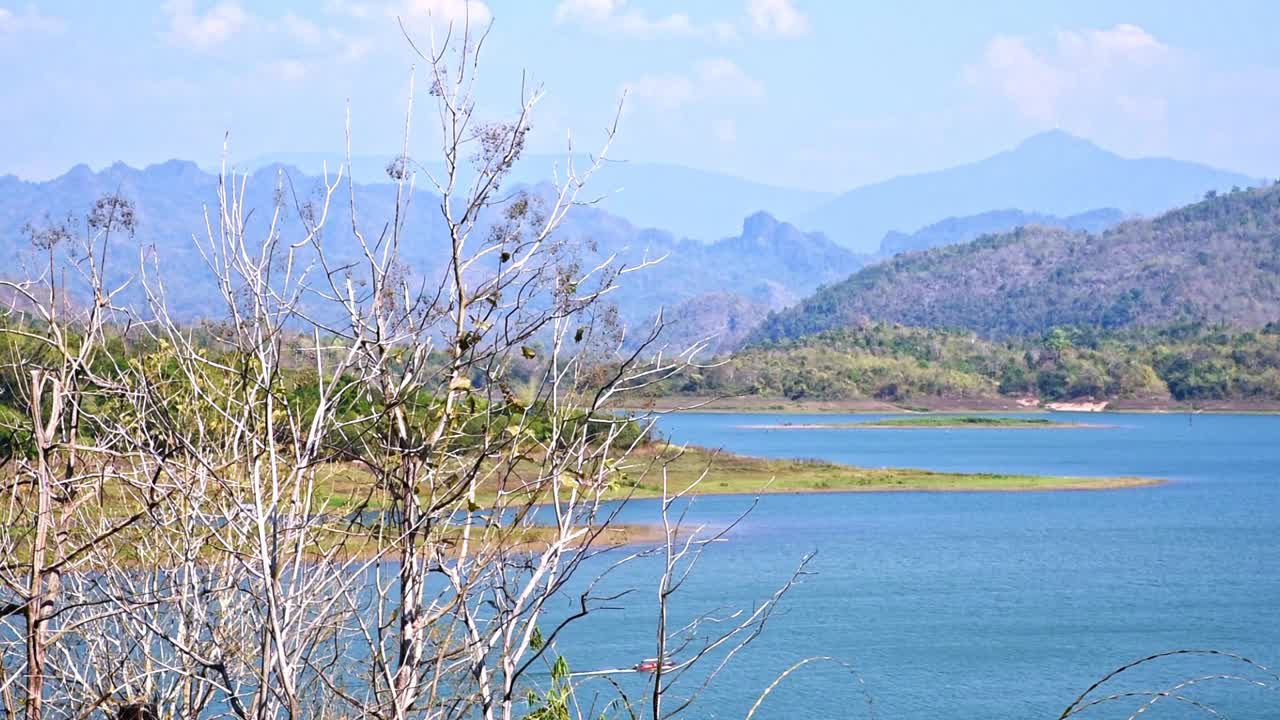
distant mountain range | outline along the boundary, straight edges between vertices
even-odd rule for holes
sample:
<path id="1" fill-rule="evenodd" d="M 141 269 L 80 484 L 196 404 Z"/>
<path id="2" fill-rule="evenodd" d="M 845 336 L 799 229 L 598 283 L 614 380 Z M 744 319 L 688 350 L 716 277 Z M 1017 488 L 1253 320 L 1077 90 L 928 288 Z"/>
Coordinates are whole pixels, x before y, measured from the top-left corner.
<path id="1" fill-rule="evenodd" d="M 824 231 L 836 241 L 862 252 L 874 252 L 881 238 L 889 231 L 911 232 L 944 218 L 973 215 L 999 208 L 1016 208 L 1024 211 L 1069 216 L 1101 208 L 1115 208 L 1126 214 L 1152 215 L 1199 199 L 1209 190 L 1225 191 L 1234 186 L 1246 187 L 1261 183 L 1256 179 L 1198 164 L 1168 159 L 1127 159 L 1059 130 L 1033 135 L 1013 149 L 976 162 L 934 172 L 899 177 L 854 189 L 795 219 L 799 226 Z"/>
<path id="2" fill-rule="evenodd" d="M 1067 217 L 1111 207 L 1126 215 L 1153 215 L 1201 198 L 1208 189 L 1221 191 L 1258 184 L 1260 180 L 1198 164 L 1169 159 L 1126 159 L 1082 139 L 1057 130 L 1034 135 L 1010 150 L 967 164 L 927 173 L 897 177 L 837 194 L 788 188 L 671 164 L 609 161 L 595 176 L 590 187 L 599 196 L 599 207 L 643 227 L 661 227 L 678 236 L 712 241 L 734 233 L 738 219 L 762 209 L 807 230 L 818 231 L 860 253 L 874 254 L 882 237 L 890 232 L 909 234 L 947 218 L 972 216 L 1006 207 L 1044 216 Z M 564 156 L 528 155 L 514 168 L 511 183 L 538 184 L 564 173 Z M 344 161 L 336 155 L 295 153 L 264 156 L 248 163 L 250 169 L 281 162 L 317 175 L 325 162 L 332 171 Z M 365 156 L 352 158 L 355 179 L 363 184 L 384 182 L 391 157 Z M 438 176 L 443 166 L 425 162 L 417 167 Z M 591 161 L 584 155 L 573 159 L 579 169 Z"/>
<path id="3" fill-rule="evenodd" d="M 1125 213 L 1113 208 L 1104 208 L 1062 218 L 1057 216 L 1013 209 L 991 211 L 972 216 L 947 218 L 910 234 L 894 231 L 887 232 L 880 242 L 879 256 L 890 257 L 904 252 L 917 251 L 967 242 L 983 235 L 1007 232 L 1025 226 L 1055 227 L 1070 230 L 1098 233 L 1125 220 Z"/>
<path id="4" fill-rule="evenodd" d="M 902 255 L 862 270 L 843 281 L 826 287 L 793 308 L 771 316 L 750 337 L 757 342 L 784 340 L 876 321 L 923 327 L 965 329 L 996 338 L 1041 332 L 1054 326 L 1075 325 L 1110 329 L 1189 322 L 1220 323 L 1253 329 L 1280 320 L 1280 186 L 1276 185 L 1218 195 L 1149 220 L 1130 220 L 1100 234 L 1028 226 L 1007 234 L 985 236 L 973 242 Z"/>
<path id="5" fill-rule="evenodd" d="M 720 349 L 736 342 L 770 310 L 777 310 L 813 292 L 820 284 L 837 281 L 862 266 L 864 259 L 819 234 L 806 234 L 764 212 L 749 215 L 738 233 L 711 244 L 683 238 L 666 231 L 642 228 L 596 206 L 574 207 L 560 233 L 587 262 L 615 256 L 616 262 L 634 267 L 645 260 L 666 257 L 660 265 L 630 275 L 610 297 L 627 325 L 645 325 L 665 306 L 671 337 L 684 341 L 720 333 L 712 347 Z M 82 165 L 51 181 L 33 184 L 10 176 L 0 178 L 0 260 L 8 277 L 38 274 L 43 269 L 23 236 L 22 225 L 84 213 L 101 194 L 118 191 L 136 205 L 139 228 L 136 238 L 115 238 L 107 277 L 117 285 L 138 274 L 139 248 L 155 250 L 174 316 L 189 319 L 209 318 L 210 309 L 224 307 L 191 236 L 205 235 L 205 206 L 216 212 L 218 178 L 189 162 L 175 160 L 138 170 L 119 163 L 96 173 Z M 319 180 L 294 168 L 275 165 L 258 169 L 246 182 L 245 205 L 250 210 L 249 241 L 264 233 L 279 200 L 282 211 L 277 222 L 284 233 L 296 232 L 300 225 L 293 205 L 318 198 Z M 403 257 L 412 272 L 429 277 L 439 271 L 448 253 L 435 196 L 420 190 L 410 203 Z M 356 185 L 362 230 L 368 237 L 375 237 L 391 214 L 396 189 L 392 184 Z M 357 260 L 358 248 L 346 238 L 351 222 L 344 190 L 330 208 L 328 246 L 336 260 Z M 549 191 L 545 186 L 524 188 L 535 195 Z"/>
<path id="6" fill-rule="evenodd" d="M 832 198 L 835 194 L 777 186 L 678 165 L 610 160 L 590 178 L 588 199 L 598 199 L 597 207 L 627 219 L 636 226 L 664 228 L 676 236 L 712 241 L 735 234 L 742 218 L 761 210 L 788 219 L 802 216 Z M 565 156 L 529 154 L 517 163 L 508 179 L 508 183 L 534 185 L 564 177 Z M 346 161 L 340 156 L 315 153 L 282 153 L 260 157 L 246 164 L 251 169 L 277 164 L 294 166 L 309 174 L 319 175 L 326 163 L 331 173 Z M 388 183 L 387 169 L 392 157 L 358 156 L 352 158 L 353 177 L 362 184 Z M 417 169 L 438 178 L 443 176 L 443 164 L 429 162 L 416 165 Z M 579 173 L 591 165 L 591 157 L 575 155 L 574 162 Z"/>
<path id="7" fill-rule="evenodd" d="M 83 164 L 50 181 L 34 183 L 8 176 L 0 178 L 0 263 L 7 277 L 28 276 L 41 270 L 20 228 L 28 222 L 38 225 L 70 216 L 79 219 L 80 232 L 84 231 L 84 216 L 97 198 L 116 191 L 135 204 L 138 229 L 135 238 L 113 237 L 106 273 L 109 282 L 118 285 L 138 276 L 140 252 L 159 262 L 172 314 L 183 319 L 209 318 L 213 309 L 224 307 L 193 236 L 206 242 L 206 206 L 214 233 L 218 232 L 217 201 L 218 177 L 187 161 L 173 160 L 138 170 L 119 162 L 96 173 Z M 278 231 L 295 234 L 301 226 L 295 205 L 318 199 L 319 182 L 290 168 L 274 166 L 257 170 L 244 185 L 244 203 L 248 217 L 245 234 L 247 243 L 261 243 L 279 202 Z M 406 222 L 413 239 L 403 245 L 404 261 L 414 268 L 434 268 L 447 244 L 436 219 L 439 207 L 424 197 L 410 205 Z M 362 232 L 376 238 L 396 199 L 394 185 L 358 187 Z M 333 202 L 329 219 L 331 228 L 351 228 L 348 206 L 341 198 Z M 360 256 L 354 243 L 332 243 L 333 259 L 352 262 Z M 124 297 L 136 301 L 141 299 L 141 289 L 135 281 Z"/>
<path id="8" fill-rule="evenodd" d="M 1134 214 L 1155 213 L 1200 197 L 1208 190 L 1251 184 L 1244 176 L 1173 160 L 1123 158 L 1056 130 L 1032 137 L 1014 149 L 969 165 L 877 183 L 837 197 L 770 186 L 670 165 L 610 163 L 593 180 L 601 201 L 574 208 L 561 232 L 588 260 L 612 256 L 625 265 L 665 256 L 662 266 L 631 275 L 611 298 L 627 325 L 643 325 L 662 307 L 676 342 L 717 333 L 716 350 L 740 343 L 767 314 L 785 309 L 822 286 L 829 286 L 793 310 L 776 315 L 755 337 L 775 338 L 837 327 L 855 317 L 972 328 L 991 335 L 1021 333 L 1055 322 L 1156 322 L 1173 318 L 1225 319 L 1254 325 L 1271 311 L 1266 263 L 1254 225 L 1230 226 L 1244 244 L 1223 244 L 1223 229 L 1199 224 L 1176 234 L 1177 242 L 1157 243 L 1147 238 L 1160 223 L 1120 222 Z M 203 259 L 190 240 L 205 231 L 204 204 L 215 205 L 217 177 L 193 164 L 175 160 L 139 170 L 118 163 L 97 173 L 82 165 L 53 180 L 37 184 L 0 176 L 0 259 L 14 276 L 32 259 L 22 240 L 21 226 L 46 214 L 83 213 L 100 194 L 118 190 L 137 204 L 141 230 L 113 259 L 112 279 L 121 282 L 136 272 L 137 244 L 153 248 L 172 277 L 191 276 L 167 286 L 176 315 L 192 318 L 205 316 L 218 292 L 197 270 Z M 282 228 L 287 232 L 299 222 L 291 205 L 317 196 L 318 178 L 292 166 L 272 164 L 253 171 L 245 198 L 256 232 L 283 199 Z M 435 198 L 420 177 L 407 219 L 411 240 L 403 245 L 404 261 L 423 276 L 438 271 L 446 246 Z M 394 203 L 395 186 L 387 182 L 357 183 L 362 231 L 376 235 Z M 508 189 L 545 193 L 555 158 L 530 155 L 508 181 Z M 386 161 L 367 156 L 354 161 L 356 179 L 386 180 Z M 330 228 L 350 228 L 350 217 L 345 201 L 331 208 Z M 896 253 L 948 248 L 900 257 L 848 277 L 868 263 Z M 319 155 L 279 156 L 316 169 L 327 159 Z M 1206 269 L 1194 276 L 1186 257 L 1224 274 L 1212 280 Z M 1214 202 L 1239 202 L 1263 193 L 1235 193 Z M 1246 280 L 1258 300 L 1249 301 L 1239 289 Z M 1096 261 L 1088 259 L 1112 246 L 1122 248 Z M 439 166 L 412 166 L 417 173 L 439 172 Z M 339 243 L 335 252 L 356 252 L 351 243 Z"/>

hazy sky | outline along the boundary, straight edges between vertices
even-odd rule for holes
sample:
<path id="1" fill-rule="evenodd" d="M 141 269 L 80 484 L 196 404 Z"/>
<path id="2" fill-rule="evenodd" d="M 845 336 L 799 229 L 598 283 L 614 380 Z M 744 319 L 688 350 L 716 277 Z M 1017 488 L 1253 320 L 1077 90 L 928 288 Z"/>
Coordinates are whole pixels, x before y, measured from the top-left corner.
<path id="1" fill-rule="evenodd" d="M 1280 3 L 1184 0 L 864 2 L 860 0 L 562 0 L 470 0 L 471 19 L 494 22 L 485 52 L 483 113 L 494 118 L 516 103 L 522 71 L 547 89 L 535 119 L 534 149 L 556 151 L 570 129 L 584 148 L 597 141 L 623 87 L 631 90 L 615 156 L 634 160 L 674 162 L 783 185 L 836 190 L 902 173 L 934 169 L 989 155 L 1043 129 L 1060 127 L 1125 155 L 1167 155 L 1263 176 L 1280 176 L 1280 51 Z M 206 164 L 217 159 L 228 131 L 234 159 L 276 152 L 339 152 L 346 100 L 351 99 L 356 154 L 390 153 L 399 146 L 409 67 L 413 60 L 395 20 L 399 15 L 418 38 L 466 9 L 467 0 L 193 0 L 106 2 L 98 0 L 0 0 L 0 172 L 45 179 L 84 161 L 96 169 L 119 159 L 136 166 L 179 156 Z"/>

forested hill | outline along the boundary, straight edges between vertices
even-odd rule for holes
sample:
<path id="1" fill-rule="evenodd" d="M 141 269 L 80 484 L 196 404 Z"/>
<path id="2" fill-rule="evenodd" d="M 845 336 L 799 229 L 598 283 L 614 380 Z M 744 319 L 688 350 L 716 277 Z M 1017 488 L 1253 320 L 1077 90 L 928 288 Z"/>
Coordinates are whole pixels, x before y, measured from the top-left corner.
<path id="1" fill-rule="evenodd" d="M 1133 329 L 1107 333 L 1089 329 L 1059 327 L 1043 334 L 1001 341 L 984 340 L 971 332 L 926 329 L 871 323 L 798 339 L 754 346 L 706 367 L 693 369 L 654 389 L 655 394 L 682 394 L 703 397 L 755 395 L 770 398 L 829 401 L 869 399 L 927 405 L 934 400 L 1017 398 L 1026 401 L 1104 400 L 1161 406 L 1170 401 L 1194 404 L 1203 401 L 1280 402 L 1280 322 L 1255 331 L 1192 324 L 1159 329 Z"/>
<path id="2" fill-rule="evenodd" d="M 857 325 L 868 320 L 917 326 L 967 329 L 989 337 L 1017 336 L 1066 325 L 1098 327 L 1162 326 L 1180 322 L 1220 323 L 1242 327 L 1260 327 L 1280 318 L 1280 189 L 1280 185 L 1208 196 L 1205 200 L 1151 219 L 1127 221 L 1099 235 L 1032 227 L 920 253 L 909 253 L 859 271 L 843 281 L 824 288 L 791 309 L 770 315 L 748 341 L 774 341 Z"/>

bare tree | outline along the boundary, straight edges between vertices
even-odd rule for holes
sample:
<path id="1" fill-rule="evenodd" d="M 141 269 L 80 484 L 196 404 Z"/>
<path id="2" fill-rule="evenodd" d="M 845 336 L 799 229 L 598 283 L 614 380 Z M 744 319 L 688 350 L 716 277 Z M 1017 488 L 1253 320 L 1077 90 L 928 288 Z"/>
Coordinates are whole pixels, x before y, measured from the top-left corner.
<path id="1" fill-rule="evenodd" d="M 83 623 L 112 614 L 110 610 L 94 603 L 85 588 L 96 581 L 85 575 L 112 562 L 123 538 L 166 496 L 151 458 L 140 455 L 128 438 L 136 435 L 141 416 L 128 393 L 111 393 L 123 388 L 130 369 L 115 364 L 109 345 L 119 318 L 116 297 L 125 287 L 108 288 L 106 270 L 116 239 L 131 237 L 136 224 L 132 204 L 115 193 L 100 198 L 87 215 L 83 235 L 74 218 L 27 227 L 27 235 L 43 269 L 33 280 L 2 282 L 11 305 L 4 324 L 5 351 L 4 376 L 6 398 L 20 410 L 5 417 L 4 533 L 0 533 L 0 582 L 7 597 L 0 605 L 0 618 L 7 624 L 4 675 L 0 682 L 0 696 L 8 713 L 37 719 L 45 714 L 46 695 L 60 696 L 70 691 L 58 668 L 65 648 L 60 643 Z"/>
<path id="2" fill-rule="evenodd" d="M 661 465 L 632 459 L 653 421 L 618 414 L 619 398 L 678 372 L 701 347 L 660 352 L 661 319 L 640 342 L 629 341 L 607 301 L 613 288 L 638 269 L 585 251 L 560 229 L 608 152 L 617 124 L 606 127 L 599 152 L 582 167 L 571 139 L 551 190 L 511 190 L 504 182 L 523 152 L 541 87 L 525 87 L 511 116 L 489 121 L 475 107 L 479 59 L 487 32 L 462 25 L 419 50 L 444 173 L 433 177 L 409 154 L 415 98 L 411 88 L 401 154 L 387 169 L 396 193 L 390 218 L 371 224 L 360 211 L 361 192 L 341 167 L 303 200 L 286 174 L 278 175 L 271 209 L 248 206 L 248 178 L 225 165 L 203 229 L 191 238 L 222 304 L 216 321 L 195 324 L 171 313 L 162 258 L 139 246 L 136 279 L 112 289 L 102 268 L 134 228 L 132 205 L 114 194 L 97 203 L 74 255 L 65 249 L 76 234 L 61 224 L 31 232 L 47 266 L 33 281 L 7 283 L 13 302 L 4 327 L 9 381 L 25 414 L 5 418 L 8 459 L 0 577 L 5 594 L 0 694 L 11 717 L 85 717 L 102 711 L 193 717 L 517 718 L 582 714 L 563 671 L 545 689 L 534 673 L 553 661 L 564 628 L 620 599 L 582 572 L 613 544 L 625 472 L 665 472 Z M 657 551 L 624 552 L 608 568 L 656 559 L 663 565 L 657 600 L 657 655 L 686 657 L 654 672 L 650 711 L 659 719 L 691 707 L 697 687 L 670 704 L 662 702 L 691 667 L 711 662 L 704 684 L 759 632 L 792 578 L 753 612 L 701 616 L 685 628 L 667 628 L 667 609 L 705 547 L 723 534 L 704 536 L 673 511 L 686 489 L 672 488 L 660 507 L 664 539 Z M 413 268 L 404 250 L 442 239 L 438 263 Z M 435 204 L 435 223 L 415 227 L 411 210 L 424 201 Z M 710 618 L 727 628 L 702 645 L 692 639 Z M 72 288 L 59 278 L 62 266 L 79 273 Z M 560 610 L 571 589 L 578 594 L 573 612 Z"/>

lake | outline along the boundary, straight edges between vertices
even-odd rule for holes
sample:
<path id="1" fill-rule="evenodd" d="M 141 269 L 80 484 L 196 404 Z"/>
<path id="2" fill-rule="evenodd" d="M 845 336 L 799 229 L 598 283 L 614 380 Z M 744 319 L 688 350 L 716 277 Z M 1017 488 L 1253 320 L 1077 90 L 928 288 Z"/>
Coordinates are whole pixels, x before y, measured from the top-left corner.
<path id="1" fill-rule="evenodd" d="M 872 421 L 876 417 L 703 413 L 664 416 L 660 430 L 672 440 L 759 456 L 821 459 L 858 465 L 1065 475 L 1135 475 L 1167 478 L 1166 486 L 1080 492 L 806 494 L 766 496 L 727 541 L 711 547 L 676 607 L 682 613 L 751 605 L 783 582 L 806 552 L 818 551 L 807 576 L 790 592 L 764 634 L 719 677 L 691 717 L 741 717 L 776 674 L 806 656 L 832 656 L 857 670 L 874 705 L 870 706 L 853 672 L 832 662 L 809 666 L 785 680 L 755 716 L 761 718 L 881 717 L 906 720 L 948 718 L 1053 718 L 1091 682 L 1120 664 L 1157 651 L 1214 647 L 1280 666 L 1280 416 L 1109 414 L 1065 417 L 1109 426 L 1077 429 L 746 429 L 746 425 Z M 576 670 L 626 666 L 653 653 L 653 610 L 633 598 L 628 609 L 589 617 L 558 644 Z M 1213 679 L 1180 692 L 1214 704 L 1229 718 L 1273 718 L 1280 705 L 1278 692 Z M 1180 658 L 1115 685 L 1116 691 L 1160 690 L 1189 677 L 1241 673 L 1242 667 L 1212 658 Z M 742 496 L 695 499 L 691 515 L 700 522 L 726 523 L 751 504 Z M 1167 699 L 1143 717 L 1204 717 L 1195 707 Z M 642 585 L 653 569 L 637 566 L 612 579 L 613 587 Z M 1083 717 L 1127 717 L 1144 699 L 1099 708 Z M 629 521 L 653 521 L 656 503 L 635 502 L 624 513 Z M 640 678 L 623 677 L 623 688 L 640 690 Z"/>

